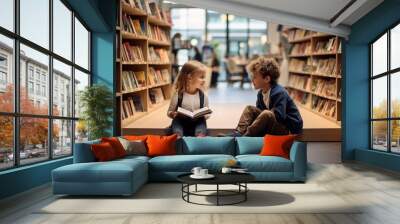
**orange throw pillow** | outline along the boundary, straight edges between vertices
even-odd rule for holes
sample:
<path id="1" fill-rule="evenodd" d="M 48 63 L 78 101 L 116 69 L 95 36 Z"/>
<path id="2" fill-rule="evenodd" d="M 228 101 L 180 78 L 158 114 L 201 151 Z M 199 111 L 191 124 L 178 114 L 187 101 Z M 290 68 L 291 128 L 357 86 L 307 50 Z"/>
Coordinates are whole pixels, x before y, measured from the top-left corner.
<path id="1" fill-rule="evenodd" d="M 155 156 L 168 155 L 175 155 L 176 153 L 175 143 L 177 139 L 178 135 L 176 134 L 172 134 L 174 135 L 167 136 L 149 135 L 146 140 L 148 149 L 148 156 L 155 157 Z"/>
<path id="2" fill-rule="evenodd" d="M 126 151 L 123 147 L 118 138 L 114 137 L 103 137 L 101 140 L 101 142 L 106 142 L 110 143 L 110 144 L 114 150 L 117 157 L 118 158 L 125 157 L 126 155 Z"/>
<path id="3" fill-rule="evenodd" d="M 296 135 L 270 135 L 268 134 L 264 136 L 264 142 L 263 147 L 260 153 L 260 155 L 265 156 L 278 156 L 283 157 L 287 159 L 290 159 L 290 149 L 295 139 Z"/>
<path id="4" fill-rule="evenodd" d="M 117 158 L 117 157 L 113 148 L 111 144 L 107 142 L 103 142 L 98 144 L 93 144 L 91 145 L 91 149 L 97 161 L 103 162 L 104 161 L 109 161 Z"/>
<path id="5" fill-rule="evenodd" d="M 128 136 L 124 136 L 122 137 L 130 141 L 135 141 L 139 140 L 145 142 L 148 136 L 146 135 L 137 135 L 139 136 L 131 135 L 126 135 Z"/>

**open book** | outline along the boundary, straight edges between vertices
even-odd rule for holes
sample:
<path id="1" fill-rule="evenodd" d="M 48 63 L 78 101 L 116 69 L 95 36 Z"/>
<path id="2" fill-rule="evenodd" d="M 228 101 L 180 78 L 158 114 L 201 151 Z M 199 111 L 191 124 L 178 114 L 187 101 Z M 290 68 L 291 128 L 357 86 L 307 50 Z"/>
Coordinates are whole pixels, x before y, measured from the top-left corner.
<path id="1" fill-rule="evenodd" d="M 193 119 L 201 117 L 206 115 L 212 113 L 212 110 L 207 107 L 204 107 L 200 109 L 196 110 L 192 112 L 181 107 L 178 107 L 177 111 L 179 115 L 180 114 Z"/>

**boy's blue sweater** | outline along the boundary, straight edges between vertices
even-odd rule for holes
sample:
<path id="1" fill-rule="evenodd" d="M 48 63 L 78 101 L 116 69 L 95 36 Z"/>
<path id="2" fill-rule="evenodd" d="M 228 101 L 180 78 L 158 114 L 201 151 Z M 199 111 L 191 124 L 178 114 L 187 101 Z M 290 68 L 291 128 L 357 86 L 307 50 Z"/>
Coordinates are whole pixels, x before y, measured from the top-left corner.
<path id="1" fill-rule="evenodd" d="M 269 110 L 273 111 L 278 122 L 286 126 L 292 134 L 298 134 L 302 132 L 303 126 L 303 121 L 297 107 L 289 95 L 285 88 L 284 88 L 278 84 L 273 84 L 271 87 L 270 93 L 269 106 Z M 267 108 L 264 102 L 263 98 L 262 89 L 258 93 L 257 98 L 256 107 L 262 110 L 266 110 Z"/>

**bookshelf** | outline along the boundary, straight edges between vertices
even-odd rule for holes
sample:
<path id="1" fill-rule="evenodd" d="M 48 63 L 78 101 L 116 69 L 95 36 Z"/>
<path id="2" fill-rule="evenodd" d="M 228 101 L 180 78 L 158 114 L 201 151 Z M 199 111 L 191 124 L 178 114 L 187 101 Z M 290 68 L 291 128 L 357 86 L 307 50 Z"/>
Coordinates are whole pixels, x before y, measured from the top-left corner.
<path id="1" fill-rule="evenodd" d="M 117 0 L 118 4 L 117 13 L 116 42 L 116 80 L 117 124 L 119 132 L 131 123 L 166 104 L 171 97 L 172 82 L 171 81 L 171 65 L 169 57 L 171 41 L 170 42 L 171 20 L 169 14 L 161 9 L 161 8 L 155 1 L 149 0 Z"/>
<path id="2" fill-rule="evenodd" d="M 304 108 L 332 121 L 339 123 L 341 122 L 341 110 L 342 106 L 341 101 L 341 42 L 339 37 L 327 34 L 296 28 L 290 28 L 283 31 L 288 33 L 288 39 L 292 46 L 289 56 L 289 80 L 287 86 L 289 93 L 296 103 Z"/>

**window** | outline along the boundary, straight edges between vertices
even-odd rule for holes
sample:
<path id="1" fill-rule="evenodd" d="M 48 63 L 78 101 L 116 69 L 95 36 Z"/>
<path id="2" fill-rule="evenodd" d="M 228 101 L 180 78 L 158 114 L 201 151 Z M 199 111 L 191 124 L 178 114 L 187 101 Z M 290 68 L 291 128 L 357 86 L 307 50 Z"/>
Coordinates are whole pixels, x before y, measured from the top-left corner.
<path id="1" fill-rule="evenodd" d="M 398 87 L 400 84 L 400 62 L 399 58 L 400 54 L 400 26 L 399 24 L 382 35 L 370 45 L 371 59 L 371 124 L 371 149 L 395 153 L 400 153 L 400 94 Z"/>
<path id="2" fill-rule="evenodd" d="M 79 96 L 75 96 L 86 86 L 90 85 L 90 32 L 82 22 L 76 16 L 73 10 L 61 0 L 0 0 L 0 26 L 5 29 L 0 29 L 0 170 L 9 169 L 25 165 L 72 155 L 74 142 L 78 139 L 83 140 L 87 139 L 85 123 L 79 122 L 79 113 L 74 113 Z M 19 80 L 19 88 L 14 88 L 15 78 Z M 14 129 L 20 130 L 14 134 Z M 18 11 L 14 15 L 14 8 Z M 20 22 L 14 25 L 14 21 Z M 14 58 L 20 58 L 16 62 Z M 19 108 L 18 112 L 13 110 Z M 72 55 L 77 55 L 73 59 Z M 17 68 L 17 73 L 13 69 Z M 74 85 L 77 89 L 72 88 Z"/>

